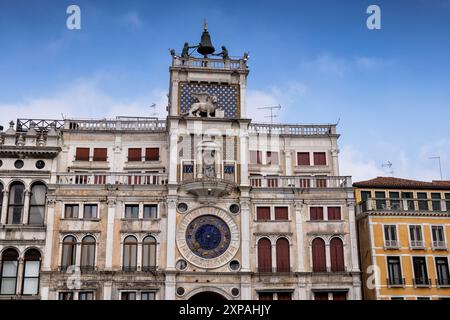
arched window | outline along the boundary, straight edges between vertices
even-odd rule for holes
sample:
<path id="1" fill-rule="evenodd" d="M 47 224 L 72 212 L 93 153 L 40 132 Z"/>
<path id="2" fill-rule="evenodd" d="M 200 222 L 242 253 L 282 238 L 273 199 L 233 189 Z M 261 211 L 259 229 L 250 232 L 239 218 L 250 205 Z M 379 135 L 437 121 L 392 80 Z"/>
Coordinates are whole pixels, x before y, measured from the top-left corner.
<path id="1" fill-rule="evenodd" d="M 276 268 L 277 272 L 289 272 L 290 270 L 290 254 L 289 241 L 285 238 L 279 238 L 276 243 Z"/>
<path id="2" fill-rule="evenodd" d="M 345 271 L 344 257 L 343 244 L 342 240 L 336 237 L 331 240 L 330 245 L 331 270 L 335 272 L 340 271 Z"/>
<path id="3" fill-rule="evenodd" d="M 24 258 L 23 284 L 22 295 L 37 295 L 39 291 L 39 283 L 40 271 L 41 255 L 39 251 L 35 249 L 30 249 L 26 251 Z"/>
<path id="4" fill-rule="evenodd" d="M 129 236 L 124 239 L 123 257 L 123 270 L 126 271 L 135 271 L 137 268 L 137 248 L 138 244 L 137 239 L 133 236 Z"/>
<path id="5" fill-rule="evenodd" d="M 77 242 L 75 237 L 71 236 L 68 236 L 64 238 L 62 246 L 62 261 L 61 266 L 63 270 L 65 270 L 70 266 L 74 266 L 76 263 L 76 248 Z"/>
<path id="6" fill-rule="evenodd" d="M 38 225 L 44 225 L 44 219 L 46 199 L 47 188 L 45 184 L 41 183 L 34 183 L 31 189 L 30 203 L 29 214 L 29 224 Z"/>
<path id="7" fill-rule="evenodd" d="M 312 245 L 312 252 L 313 268 L 313 272 L 325 272 L 326 270 L 326 259 L 325 244 L 324 240 L 320 238 L 317 238 L 313 240 Z"/>
<path id="8" fill-rule="evenodd" d="M 148 236 L 143 240 L 142 247 L 142 261 L 143 259 L 142 266 L 142 270 L 146 271 L 151 270 L 155 270 L 156 268 L 156 260 L 157 244 L 156 239 L 152 236 Z"/>
<path id="9" fill-rule="evenodd" d="M 9 192 L 8 213 L 7 224 L 22 224 L 22 218 L 24 206 L 24 200 L 25 188 L 23 184 L 19 182 L 15 182 L 11 184 Z"/>
<path id="10" fill-rule="evenodd" d="M 87 236 L 83 238 L 81 248 L 81 270 L 84 271 L 90 271 L 94 270 L 95 266 L 95 250 L 96 242 L 94 237 L 90 236 Z"/>
<path id="11" fill-rule="evenodd" d="M 17 251 L 13 249 L 8 249 L 3 252 L 2 257 L 1 271 L 0 286 L 0 295 L 16 295 L 17 277 L 18 261 L 19 255 Z"/>
<path id="12" fill-rule="evenodd" d="M 258 241 L 258 271 L 261 272 L 272 272 L 272 261 L 271 244 L 270 240 L 266 238 L 263 238 Z"/>

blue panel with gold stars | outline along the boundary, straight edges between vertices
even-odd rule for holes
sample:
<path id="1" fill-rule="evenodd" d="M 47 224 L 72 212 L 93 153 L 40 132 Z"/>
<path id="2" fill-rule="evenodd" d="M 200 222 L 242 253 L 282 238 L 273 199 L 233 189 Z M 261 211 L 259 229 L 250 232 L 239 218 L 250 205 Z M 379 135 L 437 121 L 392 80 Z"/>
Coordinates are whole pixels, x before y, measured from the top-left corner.
<path id="1" fill-rule="evenodd" d="M 179 105 L 180 114 L 187 114 L 192 104 L 198 100 L 190 95 L 193 93 L 208 93 L 211 95 L 215 95 L 218 99 L 217 108 L 224 111 L 225 118 L 238 118 L 240 110 L 239 105 L 239 85 L 222 85 L 216 84 L 194 83 L 180 83 L 179 94 L 180 107 Z"/>

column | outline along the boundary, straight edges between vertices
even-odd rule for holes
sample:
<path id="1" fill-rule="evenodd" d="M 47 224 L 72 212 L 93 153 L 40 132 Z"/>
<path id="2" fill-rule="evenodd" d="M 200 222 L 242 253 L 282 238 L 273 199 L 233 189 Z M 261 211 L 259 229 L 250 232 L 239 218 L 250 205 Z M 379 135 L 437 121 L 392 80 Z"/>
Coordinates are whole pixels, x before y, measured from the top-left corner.
<path id="1" fill-rule="evenodd" d="M 330 246 L 329 242 L 325 244 L 326 256 L 326 270 L 329 271 L 331 270 L 331 257 Z"/>
<path id="2" fill-rule="evenodd" d="M 175 291 L 176 281 L 175 274 L 166 274 L 165 281 L 165 300 L 175 300 Z"/>
<path id="3" fill-rule="evenodd" d="M 272 239 L 270 239 L 271 243 L 271 248 L 272 264 L 272 271 L 276 270 L 276 243 L 272 242 Z"/>
<path id="4" fill-rule="evenodd" d="M 294 207 L 295 213 L 295 220 L 297 243 L 296 247 L 297 251 L 296 253 L 297 259 L 297 272 L 305 272 L 304 249 L 303 225 L 302 215 L 302 211 L 301 213 L 302 207 L 303 207 L 301 203 L 295 203 Z"/>
<path id="5" fill-rule="evenodd" d="M 16 294 L 21 295 L 22 291 L 23 280 L 24 262 L 23 256 L 19 258 L 17 273 L 16 292 Z"/>
<path id="6" fill-rule="evenodd" d="M 248 143 L 249 145 L 248 136 L 247 125 L 246 123 L 242 123 L 240 128 L 240 132 L 239 136 L 240 140 L 240 170 L 241 174 L 240 181 L 240 185 L 244 186 L 248 186 L 249 184 L 248 173 L 248 161 L 247 157 L 248 151 Z"/>
<path id="7" fill-rule="evenodd" d="M 103 295 L 103 300 L 112 300 L 112 282 L 108 281 L 106 282 L 104 282 Z"/>
<path id="8" fill-rule="evenodd" d="M 332 163 L 333 165 L 332 172 L 334 176 L 339 176 L 339 169 L 338 156 L 339 150 L 335 149 L 332 149 L 331 151 Z"/>
<path id="9" fill-rule="evenodd" d="M 1 213 L 0 211 L 1 217 L 0 224 L 5 225 L 7 222 L 8 203 L 9 195 L 9 191 L 7 191 L 5 190 L 3 194 L 2 208 Z"/>
<path id="10" fill-rule="evenodd" d="M 107 199 L 107 210 L 108 208 L 107 217 L 107 228 L 106 232 L 105 265 L 105 271 L 112 271 L 112 258 L 114 247 L 113 248 L 114 234 L 114 222 L 115 218 L 117 201 L 114 199 Z"/>
<path id="11" fill-rule="evenodd" d="M 40 288 L 40 292 L 41 300 L 49 300 L 49 287 L 47 286 L 43 286 Z"/>
<path id="12" fill-rule="evenodd" d="M 24 203 L 22 221 L 24 225 L 28 225 L 29 219 L 29 210 L 30 198 L 31 194 L 30 190 L 25 190 L 24 198 L 25 196 Z"/>
<path id="13" fill-rule="evenodd" d="M 241 200 L 241 256 L 242 260 L 241 271 L 244 272 L 250 272 L 250 227 L 249 223 L 250 219 L 250 212 L 249 214 L 250 207 L 250 203 L 247 199 L 245 200 Z"/>
<path id="14" fill-rule="evenodd" d="M 168 196 L 167 203 L 167 232 L 166 265 L 166 270 L 171 271 L 175 271 L 175 261 L 176 239 L 176 202 L 177 196 Z M 176 190 L 173 191 L 176 192 Z"/>
<path id="15" fill-rule="evenodd" d="M 243 300 L 252 300 L 252 295 L 251 280 L 250 276 L 246 275 L 242 275 L 244 276 L 241 276 L 241 295 L 240 299 Z"/>
<path id="16" fill-rule="evenodd" d="M 286 150 L 285 153 L 285 162 L 286 174 L 287 176 L 291 176 L 293 175 L 292 164 L 292 154 L 290 150 Z"/>
<path id="17" fill-rule="evenodd" d="M 355 216 L 355 204 L 351 202 L 348 206 L 349 221 L 350 233 L 350 243 L 352 267 L 351 271 L 358 272 L 360 268 L 359 267 L 358 251 L 357 246 L 357 234 Z"/>
<path id="18" fill-rule="evenodd" d="M 176 130 L 170 132 L 169 153 L 169 176 L 168 178 L 169 184 L 177 184 L 177 177 L 178 149 L 178 145 L 177 147 L 178 140 L 178 136 L 176 128 L 174 129 Z"/>
<path id="19" fill-rule="evenodd" d="M 54 227 L 55 209 L 56 201 L 53 199 L 47 199 L 47 226 L 45 246 L 45 250 L 43 258 L 43 264 L 42 271 L 51 271 L 51 263 L 53 255 L 53 243 Z M 56 249 L 55 252 L 59 252 Z"/>

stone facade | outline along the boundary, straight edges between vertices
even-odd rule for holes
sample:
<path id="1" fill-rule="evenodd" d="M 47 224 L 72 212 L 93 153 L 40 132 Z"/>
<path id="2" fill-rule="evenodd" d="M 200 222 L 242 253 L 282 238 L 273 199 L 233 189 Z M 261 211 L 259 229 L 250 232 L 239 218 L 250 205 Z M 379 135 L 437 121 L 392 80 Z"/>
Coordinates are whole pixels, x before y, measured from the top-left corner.
<path id="1" fill-rule="evenodd" d="M 361 288 L 355 224 L 355 202 L 350 177 L 339 177 L 336 125 L 281 125 L 253 124 L 246 116 L 247 59 L 225 60 L 198 58 L 180 58 L 174 54 L 170 74 L 168 115 L 165 120 L 123 117 L 112 120 L 21 120 L 0 135 L 0 179 L 2 194 L 0 241 L 3 270 L 14 270 L 17 261 L 16 277 L 2 277 L 3 298 L 72 299 L 190 299 L 206 292 L 209 296 L 230 299 L 361 299 Z M 185 111 L 194 100 L 190 96 L 203 92 L 217 96 L 216 111 L 211 115 L 188 116 Z M 41 206 L 43 218 L 30 223 L 31 207 L 37 207 L 32 187 L 36 181 L 46 186 L 45 207 Z M 33 291 L 34 280 L 24 274 L 25 264 L 39 260 L 38 289 Z M 14 182 L 24 184 L 24 194 L 18 193 L 12 198 L 10 189 Z M 34 257 L 25 257 L 27 250 L 36 249 Z M 37 160 L 44 160 L 44 168 L 37 169 Z M 18 159 L 24 162 L 23 168 L 16 164 Z M 24 277 L 28 290 L 23 291 Z"/>

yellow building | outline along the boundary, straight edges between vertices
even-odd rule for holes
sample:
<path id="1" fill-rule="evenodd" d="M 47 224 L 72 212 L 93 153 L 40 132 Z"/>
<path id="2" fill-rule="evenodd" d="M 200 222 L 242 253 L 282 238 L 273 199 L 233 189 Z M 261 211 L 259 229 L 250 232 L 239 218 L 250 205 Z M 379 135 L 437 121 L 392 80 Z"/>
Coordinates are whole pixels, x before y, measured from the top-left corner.
<path id="1" fill-rule="evenodd" d="M 448 239 L 450 239 L 450 181 L 438 181 L 426 182 L 387 177 L 378 177 L 371 180 L 354 183 L 357 205 L 357 218 L 362 276 L 363 299 L 403 299 L 407 300 L 434 299 L 450 299 L 449 250 Z"/>

